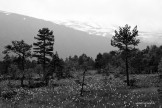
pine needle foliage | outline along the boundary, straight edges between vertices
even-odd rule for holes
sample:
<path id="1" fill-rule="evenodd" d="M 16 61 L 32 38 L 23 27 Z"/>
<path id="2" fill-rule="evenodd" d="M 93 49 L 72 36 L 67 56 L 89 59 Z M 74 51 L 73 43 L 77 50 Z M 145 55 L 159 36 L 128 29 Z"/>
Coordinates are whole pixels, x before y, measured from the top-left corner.
<path id="1" fill-rule="evenodd" d="M 44 75 L 45 77 L 45 71 L 46 63 L 47 65 L 50 61 L 53 54 L 54 37 L 53 32 L 54 31 L 52 31 L 47 28 L 43 28 L 39 30 L 37 36 L 36 36 L 33 38 L 37 40 L 37 42 L 33 43 L 34 48 L 33 49 L 34 54 L 32 55 L 38 59 L 38 63 L 42 64 L 43 65 Z"/>

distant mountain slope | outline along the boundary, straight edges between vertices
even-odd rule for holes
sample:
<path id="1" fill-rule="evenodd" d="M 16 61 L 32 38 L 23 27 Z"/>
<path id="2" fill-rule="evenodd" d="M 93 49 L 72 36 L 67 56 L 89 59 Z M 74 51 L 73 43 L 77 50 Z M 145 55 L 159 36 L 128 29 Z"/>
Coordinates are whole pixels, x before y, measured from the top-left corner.
<path id="1" fill-rule="evenodd" d="M 50 29 L 54 31 L 55 41 L 54 48 L 54 52 L 57 51 L 60 57 L 64 58 L 66 57 L 76 55 L 74 54 L 81 55 L 82 53 L 86 53 L 87 55 L 92 57 L 95 58 L 98 53 L 101 52 L 101 53 L 116 49 L 110 45 L 110 38 L 106 37 L 91 35 L 85 32 L 73 29 L 69 27 L 63 25 L 59 25 L 51 22 L 26 16 L 16 14 L 12 13 L 10 14 L 2 12 L 0 12 L 0 51 L 1 53 L 3 49 L 4 51 L 4 46 L 11 43 L 12 40 L 20 40 L 22 39 L 26 41 L 27 43 L 32 44 L 34 41 L 34 36 L 36 36 L 38 32 L 38 30 L 44 27 L 48 27 Z M 147 46 L 144 44 L 139 45 L 142 47 L 143 47 Z M 1 58 L 2 58 L 2 54 L 0 53 Z"/>

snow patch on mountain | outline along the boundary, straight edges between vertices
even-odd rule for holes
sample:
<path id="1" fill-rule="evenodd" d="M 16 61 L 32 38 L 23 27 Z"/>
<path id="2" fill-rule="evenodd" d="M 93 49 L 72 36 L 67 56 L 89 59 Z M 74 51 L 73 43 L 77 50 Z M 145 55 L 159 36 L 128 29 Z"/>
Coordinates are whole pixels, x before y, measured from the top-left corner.
<path id="1" fill-rule="evenodd" d="M 64 26 L 72 28 L 78 30 L 86 32 L 92 35 L 96 35 L 110 38 L 115 34 L 114 31 L 119 29 L 119 26 L 117 25 L 109 24 L 109 26 L 107 26 L 100 24 L 97 23 L 92 21 L 87 22 L 70 20 L 67 20 L 63 21 L 58 21 L 54 22 L 60 25 L 64 25 Z M 151 43 L 161 44 L 162 36 L 162 32 L 152 32 L 140 31 L 139 29 L 139 35 L 138 37 L 141 41 Z"/>
<path id="2" fill-rule="evenodd" d="M 71 20 L 68 20 L 64 21 L 54 21 L 54 23 L 61 25 L 63 25 L 67 27 L 73 28 L 74 29 L 86 32 L 92 35 L 96 35 L 101 36 L 108 37 L 114 33 L 114 31 L 116 28 L 115 26 L 109 27 L 104 27 L 103 25 L 95 23 L 96 22 L 84 22 Z"/>

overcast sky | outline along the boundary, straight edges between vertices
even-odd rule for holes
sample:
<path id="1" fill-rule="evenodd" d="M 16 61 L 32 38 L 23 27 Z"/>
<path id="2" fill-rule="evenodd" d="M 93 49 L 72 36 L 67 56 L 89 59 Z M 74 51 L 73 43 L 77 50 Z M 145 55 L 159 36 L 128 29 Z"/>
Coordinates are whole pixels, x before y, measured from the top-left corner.
<path id="1" fill-rule="evenodd" d="M 72 20 L 83 21 L 91 23 L 92 21 L 102 25 L 106 27 L 113 26 L 111 25 L 123 26 L 126 24 L 132 25 L 133 26 L 137 25 L 139 30 L 142 33 L 140 34 L 144 36 L 149 40 L 151 40 L 156 36 L 157 39 L 161 37 L 162 35 L 162 0 L 0 0 L 0 10 L 5 11 L 17 13 L 34 17 L 48 20 L 52 21 L 59 20 Z"/>

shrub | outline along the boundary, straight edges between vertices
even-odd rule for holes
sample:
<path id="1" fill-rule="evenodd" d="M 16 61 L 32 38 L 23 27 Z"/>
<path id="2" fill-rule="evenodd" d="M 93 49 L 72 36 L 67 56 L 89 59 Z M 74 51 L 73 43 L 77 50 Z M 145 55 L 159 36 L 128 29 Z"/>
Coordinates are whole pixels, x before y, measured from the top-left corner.
<path id="1" fill-rule="evenodd" d="M 138 81 L 134 78 L 133 78 L 129 80 L 130 86 L 135 86 L 135 83 Z M 127 80 L 124 80 L 125 83 L 127 83 Z"/>
<path id="2" fill-rule="evenodd" d="M 130 82 L 130 86 L 135 86 L 136 80 L 135 78 L 131 79 L 130 78 L 129 84 Z"/>

